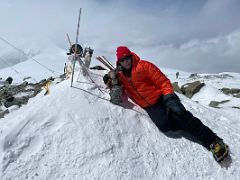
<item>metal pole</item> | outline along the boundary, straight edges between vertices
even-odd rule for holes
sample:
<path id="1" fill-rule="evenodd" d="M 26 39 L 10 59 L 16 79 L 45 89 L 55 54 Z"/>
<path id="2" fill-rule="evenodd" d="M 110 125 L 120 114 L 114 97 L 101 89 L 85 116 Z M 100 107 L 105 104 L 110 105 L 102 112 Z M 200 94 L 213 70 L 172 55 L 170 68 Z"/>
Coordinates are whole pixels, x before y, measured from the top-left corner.
<path id="1" fill-rule="evenodd" d="M 75 66 L 75 63 L 77 59 L 76 54 L 77 50 L 77 46 L 79 33 L 80 24 L 81 12 L 81 7 L 79 10 L 79 14 L 77 28 L 76 40 L 75 45 L 74 60 L 73 69 L 71 81 L 71 86 L 72 88 L 73 80 Z"/>
<path id="2" fill-rule="evenodd" d="M 69 36 L 67 32 L 66 35 L 71 49 L 72 44 Z"/>

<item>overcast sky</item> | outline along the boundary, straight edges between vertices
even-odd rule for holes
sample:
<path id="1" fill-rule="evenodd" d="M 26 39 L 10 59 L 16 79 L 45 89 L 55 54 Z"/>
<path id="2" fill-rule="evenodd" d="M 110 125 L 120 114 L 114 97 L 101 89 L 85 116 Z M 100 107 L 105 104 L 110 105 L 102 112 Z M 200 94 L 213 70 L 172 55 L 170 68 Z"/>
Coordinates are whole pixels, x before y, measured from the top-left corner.
<path id="1" fill-rule="evenodd" d="M 131 0 L 37 0 L 0 0 L 0 36 L 5 38 L 14 43 L 21 41 L 21 39 L 31 39 L 36 41 L 40 38 L 44 38 L 49 39 L 55 43 L 61 48 L 68 49 L 68 45 L 65 34 L 68 32 L 72 40 L 75 41 L 76 28 L 79 8 L 82 8 L 81 24 L 79 41 L 82 46 L 91 46 L 94 50 L 94 56 L 103 55 L 109 57 L 114 63 L 116 47 L 120 45 L 126 45 L 143 59 L 145 59 L 155 63 L 159 66 L 168 67 L 193 72 L 202 72 L 213 73 L 230 71 L 235 72 L 240 72 L 240 0 Z"/>

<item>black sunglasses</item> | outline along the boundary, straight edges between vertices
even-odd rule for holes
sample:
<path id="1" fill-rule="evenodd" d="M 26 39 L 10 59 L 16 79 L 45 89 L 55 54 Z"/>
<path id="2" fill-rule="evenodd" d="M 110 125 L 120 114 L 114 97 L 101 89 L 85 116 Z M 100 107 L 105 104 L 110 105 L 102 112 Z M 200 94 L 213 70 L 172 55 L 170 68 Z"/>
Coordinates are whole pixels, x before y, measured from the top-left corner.
<path id="1" fill-rule="evenodd" d="M 120 60 L 119 62 L 122 63 L 127 60 L 131 60 L 131 56 L 127 56 L 121 59 Z"/>

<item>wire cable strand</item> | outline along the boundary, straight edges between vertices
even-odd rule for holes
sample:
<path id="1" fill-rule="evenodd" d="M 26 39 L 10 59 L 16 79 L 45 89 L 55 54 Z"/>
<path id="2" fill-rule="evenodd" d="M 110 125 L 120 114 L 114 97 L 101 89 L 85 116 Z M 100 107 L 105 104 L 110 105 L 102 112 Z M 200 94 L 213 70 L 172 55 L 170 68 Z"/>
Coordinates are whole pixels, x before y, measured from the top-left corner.
<path id="1" fill-rule="evenodd" d="M 23 54 L 27 57 L 28 57 L 35 62 L 44 68 L 48 70 L 52 73 L 55 73 L 62 74 L 62 73 L 55 71 L 43 64 L 38 61 L 31 56 L 27 54 L 22 50 L 18 48 L 12 44 L 8 41 L 1 37 L 0 38 L 1 40 L 7 44 Z"/>
<path id="2" fill-rule="evenodd" d="M 23 78 L 23 79 L 27 76 L 25 74 L 21 73 L 11 66 L 6 60 L 1 57 L 0 58 L 7 66 L 9 68 L 12 70 L 17 74 L 22 76 Z M 33 81 L 37 83 L 38 81 L 34 78 L 30 76 L 30 77 Z"/>

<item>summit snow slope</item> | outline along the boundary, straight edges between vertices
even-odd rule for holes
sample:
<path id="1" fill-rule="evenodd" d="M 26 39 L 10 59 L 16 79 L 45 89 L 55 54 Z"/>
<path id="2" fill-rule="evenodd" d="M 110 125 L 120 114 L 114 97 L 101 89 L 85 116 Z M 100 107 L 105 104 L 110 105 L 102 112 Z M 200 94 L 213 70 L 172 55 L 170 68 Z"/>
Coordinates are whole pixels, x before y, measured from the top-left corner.
<path id="1" fill-rule="evenodd" d="M 224 139 L 231 149 L 232 163 L 228 169 L 221 168 L 215 161 L 210 153 L 200 145 L 183 137 L 167 137 L 157 129 L 143 110 L 135 106 L 132 110 L 114 105 L 107 101 L 108 93 L 103 87 L 101 92 L 93 83 L 88 83 L 86 79 L 80 79 L 81 83 L 74 82 L 75 89 L 70 87 L 70 79 L 51 86 L 51 93 L 45 97 L 42 93 L 30 100 L 28 104 L 19 109 L 12 112 L 0 121 L 0 179 L 7 180 L 37 179 L 42 180 L 69 179 L 103 179 L 109 179 L 113 180 L 122 179 L 126 180 L 133 179 L 153 180 L 166 179 L 236 179 L 240 178 L 240 122 L 239 117 L 240 113 L 238 109 L 231 109 L 227 112 L 211 108 L 204 104 L 195 102 L 183 96 L 179 95 L 186 108 Z M 101 74 L 92 74 L 96 83 L 102 86 Z M 163 69 L 174 82 L 173 70 Z M 181 72 L 181 82 L 187 81 L 188 73 Z"/>

